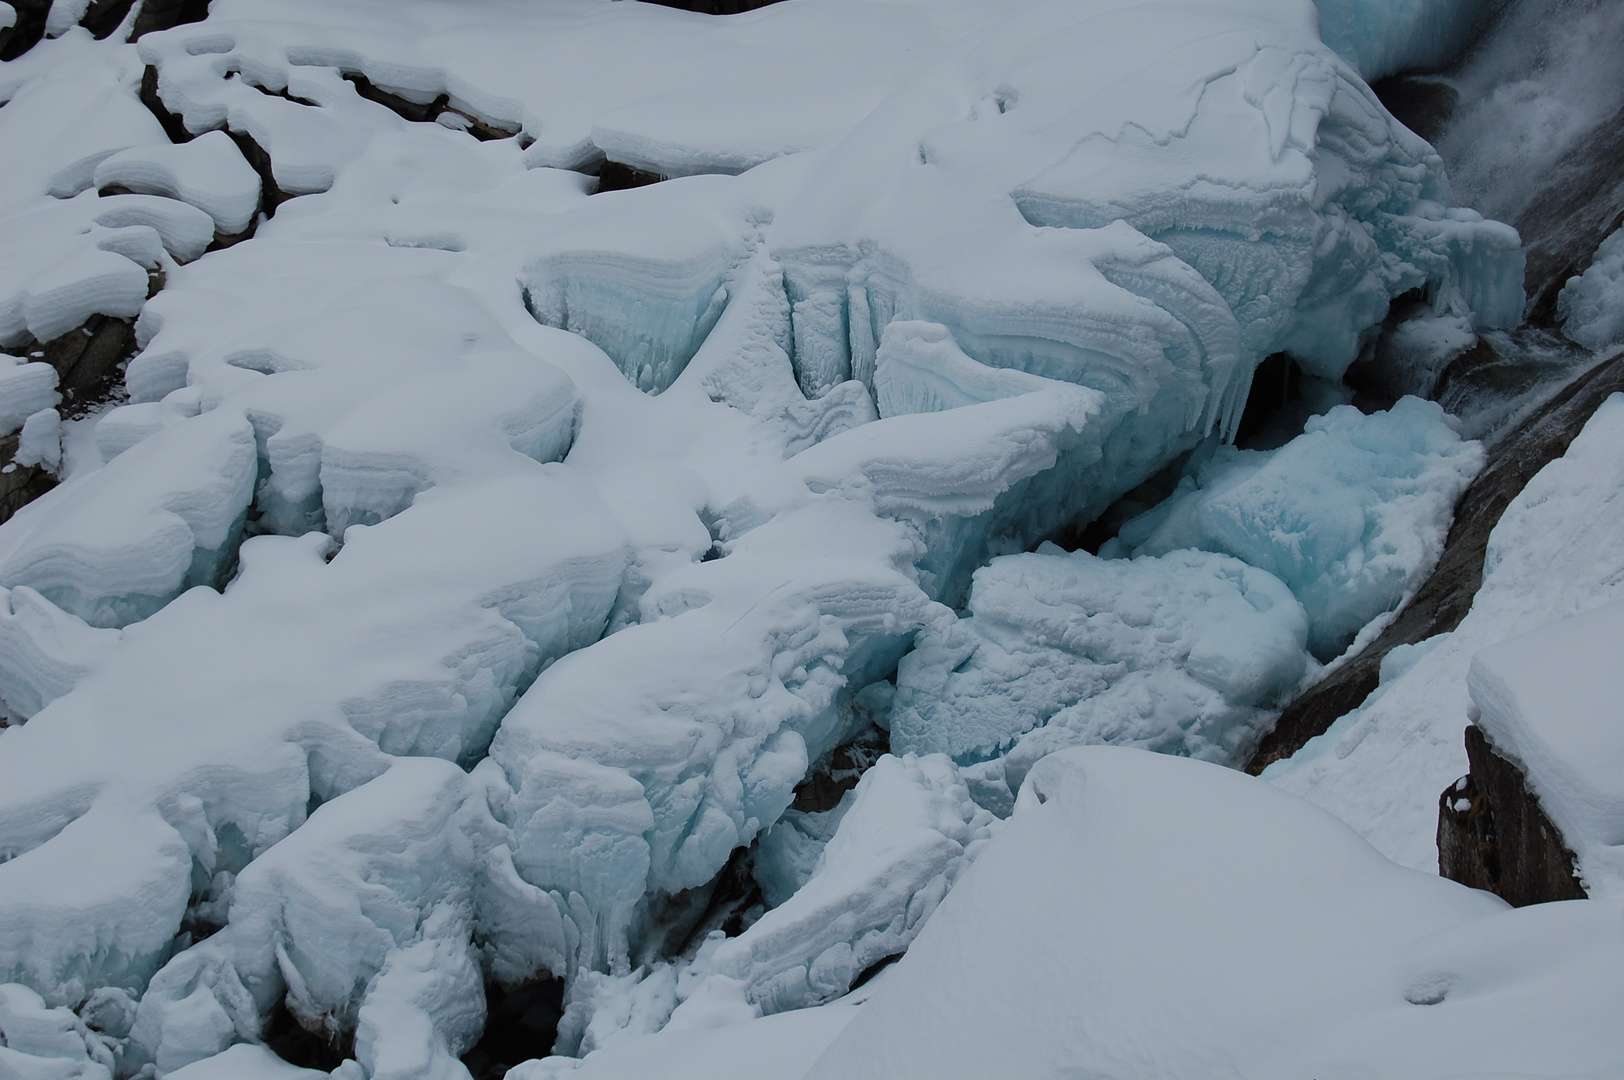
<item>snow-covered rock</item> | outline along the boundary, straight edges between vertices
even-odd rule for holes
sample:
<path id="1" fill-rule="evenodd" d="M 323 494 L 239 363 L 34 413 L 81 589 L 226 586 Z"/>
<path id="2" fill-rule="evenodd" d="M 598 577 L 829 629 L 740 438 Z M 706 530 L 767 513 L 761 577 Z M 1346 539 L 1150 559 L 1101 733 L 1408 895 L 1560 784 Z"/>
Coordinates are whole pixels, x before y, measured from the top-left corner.
<path id="1" fill-rule="evenodd" d="M 131 148 L 105 158 L 95 167 L 94 180 L 96 188 L 119 187 L 138 193 L 167 196 L 184 202 L 209 214 L 219 232 L 228 236 L 244 232 L 251 222 L 260 202 L 260 179 L 227 135 L 215 130 L 183 144 L 160 143 Z"/>
<path id="2" fill-rule="evenodd" d="M 1578 859 L 1578 868 L 1591 896 L 1613 896 L 1624 887 L 1624 728 L 1616 707 L 1624 690 L 1614 658 L 1624 637 L 1624 603 L 1615 600 L 1480 650 L 1472 659 L 1467 681 L 1478 724 L 1498 753 L 1522 768 L 1532 791 Z"/>
<path id="3" fill-rule="evenodd" d="M 1393 865 L 1334 818 L 1249 777 L 1207 764 L 1109 746 L 1062 751 L 1039 762 L 1026 781 L 1014 817 L 961 880 L 893 973 L 806 1075 L 813 1079 L 927 1075 L 951 1078 L 996 1075 L 1134 1077 L 1150 1069 L 1165 1077 L 1432 1077 L 1446 1075 L 1604 1075 L 1624 1067 L 1624 1047 L 1603 1036 L 1624 990 L 1624 941 L 1617 902 L 1582 901 L 1511 910 L 1493 896 Z"/>
<path id="4" fill-rule="evenodd" d="M 1471 705 L 1466 679 L 1473 654 L 1502 640 L 1615 599 L 1624 580 L 1624 493 L 1624 395 L 1615 394 L 1602 404 L 1562 457 L 1545 466 L 1508 505 L 1489 539 L 1482 582 L 1468 614 L 1454 631 L 1393 663 L 1377 693 L 1291 757 L 1268 767 L 1265 778 L 1332 811 L 1400 864 L 1431 870 L 1436 868 L 1435 832 L 1438 794 L 1467 771 L 1461 736 Z"/>

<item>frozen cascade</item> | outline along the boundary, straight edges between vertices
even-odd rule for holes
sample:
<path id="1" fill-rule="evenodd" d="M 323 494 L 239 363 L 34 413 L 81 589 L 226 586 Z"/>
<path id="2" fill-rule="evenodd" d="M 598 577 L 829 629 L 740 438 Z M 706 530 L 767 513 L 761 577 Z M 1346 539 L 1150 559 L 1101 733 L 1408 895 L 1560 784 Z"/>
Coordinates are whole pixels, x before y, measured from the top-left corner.
<path id="1" fill-rule="evenodd" d="M 1514 320 L 1522 302 L 1516 234 L 1451 203 L 1437 155 L 1386 115 L 1350 65 L 1320 43 L 1311 5 L 820 0 L 727 19 L 587 0 L 448 13 L 431 2 L 216 0 L 207 19 L 125 43 L 70 29 L 1 69 L 0 144 L 28 148 L 0 190 L 0 266 L 0 346 L 32 346 L 97 314 L 138 319 L 126 404 L 63 434 L 63 485 L 0 528 L 0 701 L 21 724 L 0 733 L 0 978 L 33 987 L 47 1011 L 109 993 L 140 1000 L 119 1069 L 227 1070 L 276 1008 L 356 1051 L 344 1077 L 453 1076 L 484 1023 L 480 983 L 643 978 L 651 929 L 781 819 L 806 773 L 868 722 L 853 699 L 933 643 L 980 632 L 955 614 L 978 568 L 1093 515 L 1188 450 L 1234 431 L 1257 362 L 1278 350 L 1333 379 L 1361 352 L 1395 295 L 1423 289 L 1436 312 L 1474 329 Z M 1021 775 L 906 753 L 907 720 L 897 750 L 865 777 L 806 877 L 782 882 L 773 912 L 692 961 L 674 1027 L 817 1004 L 908 944 L 989 835 Z M 1273 577 L 1212 552 L 1105 561 L 1046 552 L 1014 560 L 1121 577 L 1111 588 L 1180 622 L 1191 584 L 1219 623 L 1260 627 L 1269 647 L 1227 652 L 1212 633 L 1181 636 L 1119 682 L 1183 673 L 1197 717 L 1186 752 L 1233 757 L 1259 716 L 1302 672 L 1314 617 Z M 603 195 L 579 172 L 606 160 L 678 179 Z M 953 757 L 1074 725 L 1021 720 Z M 438 109 L 439 123 L 415 123 L 379 101 Z M 1145 739 L 1186 731 L 1182 712 Z M 952 702 L 1002 693 L 990 679 Z"/>

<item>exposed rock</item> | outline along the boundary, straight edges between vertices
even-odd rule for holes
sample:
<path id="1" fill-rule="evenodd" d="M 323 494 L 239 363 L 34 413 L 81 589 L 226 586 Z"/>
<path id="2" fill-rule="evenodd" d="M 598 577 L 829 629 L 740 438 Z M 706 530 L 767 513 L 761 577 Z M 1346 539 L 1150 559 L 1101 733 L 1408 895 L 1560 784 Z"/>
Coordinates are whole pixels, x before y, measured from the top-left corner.
<path id="1" fill-rule="evenodd" d="M 1370 646 L 1285 708 L 1273 731 L 1265 737 L 1245 769 L 1255 776 L 1271 763 L 1291 756 L 1313 737 L 1324 733 L 1337 718 L 1359 706 L 1378 685 L 1380 662 L 1396 645 L 1412 644 L 1455 628 L 1469 611 L 1481 581 L 1487 539 L 1508 504 L 1541 468 L 1563 454 L 1593 413 L 1610 394 L 1624 389 L 1624 353 L 1622 349 L 1585 371 L 1492 446 L 1486 467 L 1462 496 L 1439 565 L 1414 598 Z"/>
<path id="2" fill-rule="evenodd" d="M 642 170 L 614 161 L 605 161 L 600 168 L 598 175 L 599 183 L 594 193 L 623 190 L 659 183 L 667 178 L 659 174 Z"/>
<path id="3" fill-rule="evenodd" d="M 509 1069 L 523 1061 L 547 1056 L 551 1052 L 563 1012 L 564 980 L 544 977 L 516 987 L 506 988 L 493 984 L 486 987 L 487 1021 L 482 1039 L 461 1059 L 475 1080 L 502 1080 Z"/>
<path id="4" fill-rule="evenodd" d="M 0 437 L 0 523 L 4 523 L 23 506 L 44 494 L 56 485 L 57 479 L 37 465 L 19 466 L 13 460 L 18 448 L 19 435 Z"/>
<path id="5" fill-rule="evenodd" d="M 410 122 L 435 122 L 466 132 L 482 142 L 508 138 L 518 133 L 518 129 L 480 118 L 462 110 L 451 107 L 449 95 L 441 94 L 427 103 L 415 102 L 403 96 L 379 88 L 360 72 L 343 72 L 342 77 L 354 85 L 359 96 L 385 106 Z"/>
<path id="6" fill-rule="evenodd" d="M 1528 787 L 1523 772 L 1494 751 L 1476 725 L 1465 728 L 1465 744 L 1471 771 L 1440 795 L 1437 840 L 1441 875 L 1463 884 L 1495 893 L 1515 906 L 1588 898 L 1574 870 L 1574 857 Z"/>
<path id="7" fill-rule="evenodd" d="M 94 315 L 80 327 L 50 341 L 24 350 L 28 359 L 48 363 L 57 370 L 63 402 L 60 408 L 65 416 L 81 415 L 119 390 L 123 366 L 136 350 L 133 322 L 102 315 Z"/>
<path id="8" fill-rule="evenodd" d="M 778 0 L 651 0 L 651 2 L 664 6 L 713 15 L 731 15 L 753 10 L 766 6 Z"/>
<path id="9" fill-rule="evenodd" d="M 16 13 L 15 23 L 10 28 L 0 29 L 0 61 L 11 61 L 26 52 L 43 37 L 51 0 L 9 0 Z"/>

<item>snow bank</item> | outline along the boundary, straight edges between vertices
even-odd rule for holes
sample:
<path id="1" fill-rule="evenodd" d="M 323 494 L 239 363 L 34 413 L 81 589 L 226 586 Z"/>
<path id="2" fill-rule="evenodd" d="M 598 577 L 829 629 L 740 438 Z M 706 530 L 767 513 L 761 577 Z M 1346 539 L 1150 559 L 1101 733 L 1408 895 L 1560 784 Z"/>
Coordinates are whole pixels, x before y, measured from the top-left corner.
<path id="1" fill-rule="evenodd" d="M 1624 396 L 1614 394 L 1597 411 L 1563 456 L 1542 469 L 1508 506 L 1490 538 L 1482 584 L 1462 624 L 1406 667 L 1396 671 L 1361 708 L 1344 716 L 1290 759 L 1269 766 L 1264 777 L 1334 812 L 1397 862 L 1430 871 L 1436 868 L 1437 795 L 1467 771 L 1461 736 L 1471 703 L 1467 690 L 1468 667 L 1475 652 L 1514 635 L 1617 599 L 1624 576 L 1624 554 L 1616 541 L 1624 527 Z"/>
<path id="2" fill-rule="evenodd" d="M 1107 553 L 1162 554 L 1183 547 L 1228 553 L 1285 581 L 1309 614 L 1311 649 L 1324 661 L 1336 656 L 1370 620 L 1398 606 L 1424 580 L 1440 557 L 1457 499 L 1483 465 L 1481 446 L 1461 438 L 1451 420 L 1437 404 L 1406 396 L 1389 411 L 1366 416 L 1347 405 L 1308 420 L 1303 434 L 1278 450 L 1262 452 L 1220 446 L 1180 483 L 1173 497 L 1125 525 Z"/>
<path id="3" fill-rule="evenodd" d="M 1392 865 L 1336 820 L 1253 779 L 1215 766 L 1119 748 L 1095 747 L 1052 754 L 1031 771 L 1010 824 L 985 849 L 890 976 L 808 1073 L 808 1078 L 981 1075 L 1142 1077 L 1147 1067 L 1164 1077 L 1427 1077 L 1476 1073 L 1602 1075 L 1624 1066 L 1618 1041 L 1603 1038 L 1623 989 L 1617 904 L 1589 901 L 1511 910 L 1492 896 Z"/>
<path id="4" fill-rule="evenodd" d="M 1624 690 L 1614 657 L 1624 634 L 1624 604 L 1616 600 L 1480 650 L 1472 659 L 1467 682 L 1479 725 L 1497 752 L 1522 768 L 1534 793 L 1562 834 L 1563 841 L 1576 855 L 1590 896 L 1616 895 L 1624 881 L 1624 724 L 1619 724 L 1617 706 Z"/>
<path id="5" fill-rule="evenodd" d="M 1244 757 L 1272 716 L 1267 710 L 1299 682 L 1305 670 L 1308 623 L 1300 604 L 1277 578 L 1225 556 L 1187 550 L 1129 560 L 1103 560 L 1083 552 L 1067 553 L 1050 545 L 1035 553 L 1001 557 L 976 572 L 967 618 L 922 633 L 899 667 L 891 724 L 892 746 L 899 751 L 946 753 L 965 763 L 1006 756 L 1012 788 L 1039 757 L 1067 745 L 1116 742 L 1229 763 Z"/>
<path id="6" fill-rule="evenodd" d="M 1618 230 L 1602 242 L 1585 272 L 1570 279 L 1558 297 L 1557 307 L 1564 324 L 1563 331 L 1571 339 L 1592 350 L 1602 350 L 1624 341 L 1624 230 Z"/>

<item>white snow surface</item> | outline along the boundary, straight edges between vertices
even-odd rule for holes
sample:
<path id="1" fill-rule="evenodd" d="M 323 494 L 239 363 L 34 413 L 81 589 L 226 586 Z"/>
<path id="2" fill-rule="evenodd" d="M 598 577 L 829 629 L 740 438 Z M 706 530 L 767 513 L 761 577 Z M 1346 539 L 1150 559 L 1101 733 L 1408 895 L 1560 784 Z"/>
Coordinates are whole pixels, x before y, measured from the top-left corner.
<path id="1" fill-rule="evenodd" d="M 1096 513 L 1211 435 L 1233 430 L 1259 359 L 1288 349 L 1310 373 L 1335 378 L 1361 352 L 1394 296 L 1425 285 L 1441 313 L 1474 330 L 1517 319 L 1522 253 L 1514 232 L 1453 205 L 1437 154 L 1388 116 L 1354 70 L 1321 42 L 1310 3 L 1148 0 L 805 0 L 720 19 L 638 3 L 484 0 L 214 0 L 207 19 L 129 42 L 93 40 L 61 0 L 56 36 L 0 68 L 0 344 L 24 361 L 95 315 L 138 320 L 126 404 L 28 443 L 75 446 L 64 483 L 0 526 L 0 703 L 19 724 L 0 731 L 0 979 L 30 987 L 50 1009 L 140 1000 L 124 1062 L 163 1072 L 274 1068 L 245 1043 L 281 998 L 307 1027 L 356 1037 L 346 1077 L 460 1076 L 489 980 L 660 981 L 643 957 L 653 927 L 783 816 L 805 775 L 869 722 L 856 696 L 887 679 L 917 637 L 948 634 L 977 568 Z M 807 874 L 748 933 L 697 958 L 674 1030 L 824 1000 L 912 937 L 993 824 L 975 801 L 1009 780 L 925 756 L 876 766 Z M 1226 612 L 1270 627 L 1270 649 L 1217 651 L 1227 708 L 1253 709 L 1302 657 L 1291 598 L 1231 561 L 1204 554 L 1172 560 L 1238 574 L 1278 615 L 1225 593 Z M 747 1028 L 763 1054 L 781 1029 L 809 1056 L 840 1014 Z M 581 172 L 607 159 L 674 179 L 601 195 Z M 162 102 L 196 138 L 176 145 L 137 94 L 150 64 Z M 416 124 L 358 91 L 371 87 L 446 112 Z M 38 371 L 12 398 L 48 414 Z M 222 929 L 193 945 L 184 922 Z"/>
<path id="2" fill-rule="evenodd" d="M 1343 717 L 1292 757 L 1266 768 L 1263 777 L 1330 810 L 1399 864 L 1433 871 L 1437 867 L 1435 837 L 1438 795 L 1468 770 L 1462 737 L 1471 705 L 1466 681 L 1473 654 L 1505 639 L 1617 599 L 1624 582 L 1624 454 L 1624 395 L 1614 394 L 1597 411 L 1563 456 L 1544 467 L 1508 506 L 1490 537 L 1482 583 L 1469 613 L 1452 633 L 1429 641 L 1430 649 L 1383 669 L 1383 685 L 1358 709 Z"/>
<path id="3" fill-rule="evenodd" d="M 1624 1045 L 1607 1036 L 1624 991 L 1624 914 L 1616 901 L 1569 901 L 1513 910 L 1491 895 L 1393 865 L 1333 817 L 1245 775 L 1203 763 L 1114 746 L 1064 750 L 1042 760 L 1026 779 L 1013 818 L 961 880 L 903 960 L 806 1075 L 809 1080 L 893 1077 L 1278 1077 L 1605 1076 L 1624 1068 Z"/>
<path id="4" fill-rule="evenodd" d="M 1493 645 L 1474 655 L 1468 675 L 1468 690 L 1478 715 L 1476 721 L 1496 750 L 1523 769 L 1529 785 L 1575 855 L 1588 895 L 1617 896 L 1624 888 L 1624 722 L 1620 721 L 1619 702 L 1624 696 L 1624 678 L 1614 660 L 1624 639 L 1624 602 L 1616 600 Z"/>

